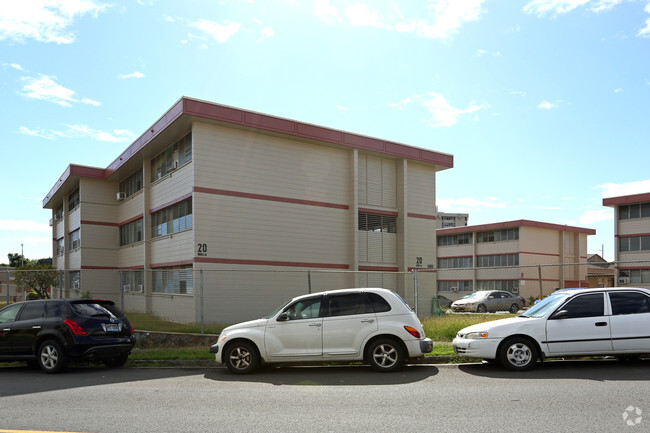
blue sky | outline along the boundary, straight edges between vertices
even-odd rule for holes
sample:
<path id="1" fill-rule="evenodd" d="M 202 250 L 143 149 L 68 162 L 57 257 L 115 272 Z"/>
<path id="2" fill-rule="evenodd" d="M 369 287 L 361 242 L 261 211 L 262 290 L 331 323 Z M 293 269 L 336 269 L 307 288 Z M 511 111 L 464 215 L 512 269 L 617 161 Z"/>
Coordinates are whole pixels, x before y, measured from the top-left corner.
<path id="1" fill-rule="evenodd" d="M 527 1 L 453 0 L 423 1 L 253 0 L 205 1 L 147 0 L 111 2 L 96 0 L 0 0 L 0 73 L 2 166 L 0 170 L 4 203 L 0 212 L 0 262 L 6 262 L 7 253 L 22 252 L 29 258 L 51 257 L 50 211 L 42 209 L 43 198 L 70 163 L 104 168 L 183 95 L 453 154 L 456 166 L 437 175 L 437 200 L 440 211 L 470 213 L 470 225 L 525 219 L 597 229 L 589 241 L 589 254 L 604 251 L 605 259 L 614 260 L 614 210 L 602 206 L 602 198 L 650 191 L 648 105 L 650 101 L 650 0 L 537 0 Z"/>

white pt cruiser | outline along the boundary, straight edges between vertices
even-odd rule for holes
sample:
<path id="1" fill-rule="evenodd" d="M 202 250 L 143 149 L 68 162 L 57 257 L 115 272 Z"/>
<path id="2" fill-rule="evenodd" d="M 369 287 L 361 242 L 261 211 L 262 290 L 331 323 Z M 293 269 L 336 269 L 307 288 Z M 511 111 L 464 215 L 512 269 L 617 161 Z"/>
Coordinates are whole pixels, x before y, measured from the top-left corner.
<path id="1" fill-rule="evenodd" d="M 211 346 L 210 352 L 215 354 L 216 362 L 227 366 L 230 371 L 236 374 L 247 374 L 263 363 L 306 363 L 336 361 L 364 361 L 377 371 L 387 372 L 399 369 L 408 359 L 420 357 L 432 350 L 432 341 L 424 336 L 422 325 L 413 311 L 397 294 L 386 289 L 364 288 L 329 291 L 297 297 L 267 317 L 230 326 L 223 330 L 217 343 Z"/>

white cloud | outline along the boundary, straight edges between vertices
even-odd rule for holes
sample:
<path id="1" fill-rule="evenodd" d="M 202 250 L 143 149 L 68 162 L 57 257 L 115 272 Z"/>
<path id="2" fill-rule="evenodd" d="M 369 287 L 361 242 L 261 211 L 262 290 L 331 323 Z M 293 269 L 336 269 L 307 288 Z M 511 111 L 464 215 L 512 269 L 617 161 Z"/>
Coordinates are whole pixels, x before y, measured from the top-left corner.
<path id="1" fill-rule="evenodd" d="M 542 17 L 550 14 L 554 16 L 567 13 L 577 8 L 577 7 L 586 5 L 591 0 L 533 0 L 524 6 L 523 11 L 528 14 L 536 15 Z"/>
<path id="2" fill-rule="evenodd" d="M 390 105 L 401 110 L 411 103 L 416 103 L 427 109 L 430 116 L 427 121 L 429 125 L 436 128 L 441 127 L 450 127 L 457 123 L 458 119 L 462 116 L 476 112 L 488 107 L 484 105 L 478 105 L 474 102 L 470 102 L 466 108 L 457 108 L 452 106 L 445 98 L 442 94 L 434 92 L 427 92 L 429 93 L 409 97 L 395 104 Z"/>
<path id="3" fill-rule="evenodd" d="M 40 223 L 32 221 L 26 220 L 0 220 L 0 230 L 15 231 L 45 232 L 50 232 L 51 230 L 48 223 Z"/>
<path id="4" fill-rule="evenodd" d="M 484 11 L 481 6 L 485 0 L 427 0 L 426 11 L 414 13 L 412 17 L 407 17 L 402 13 L 397 5 L 393 5 L 392 9 L 380 10 L 371 8 L 368 3 L 358 2 L 346 7 L 342 13 L 328 0 L 316 0 L 314 7 L 314 14 L 322 20 L 330 24 L 337 24 L 345 21 L 351 25 L 359 27 L 372 27 L 386 29 L 404 33 L 414 33 L 421 37 L 428 38 L 447 38 L 458 32 L 459 28 L 466 22 L 478 20 Z"/>
<path id="5" fill-rule="evenodd" d="M 613 209 L 601 209 L 597 210 L 591 210 L 587 211 L 581 215 L 578 219 L 578 223 L 582 225 L 589 225 L 598 222 L 602 221 L 613 220 L 614 216 L 614 212 Z"/>
<path id="6" fill-rule="evenodd" d="M 52 140 L 61 139 L 84 138 L 90 138 L 101 142 L 118 143 L 132 141 L 136 136 L 132 131 L 116 129 L 108 132 L 91 128 L 85 125 L 64 125 L 68 128 L 61 131 L 37 128 L 31 129 L 24 126 L 20 127 L 17 132 L 21 134 Z"/>
<path id="7" fill-rule="evenodd" d="M 538 103 L 537 108 L 544 109 L 548 110 L 553 109 L 558 107 L 558 102 L 552 103 L 546 100 L 543 100 L 539 105 Z"/>
<path id="8" fill-rule="evenodd" d="M 200 19 L 200 20 L 189 24 L 191 26 L 202 31 L 209 37 L 220 43 L 224 43 L 240 30 L 241 25 L 240 23 L 225 21 L 221 24 L 216 22 L 204 19 Z"/>
<path id="9" fill-rule="evenodd" d="M 650 180 L 644 180 L 642 181 L 638 181 L 618 184 L 610 183 L 599 185 L 598 188 L 602 189 L 602 197 L 605 198 L 617 197 L 630 195 L 650 193 Z"/>
<path id="10" fill-rule="evenodd" d="M 100 103 L 88 98 L 77 99 L 73 90 L 64 87 L 55 82 L 56 77 L 39 74 L 39 77 L 22 77 L 21 80 L 25 83 L 23 87 L 24 96 L 33 99 L 48 101 L 62 106 L 69 107 L 74 103 L 81 103 L 96 106 L 102 105 Z"/>
<path id="11" fill-rule="evenodd" d="M 12 68 L 13 69 L 20 71 L 24 71 L 24 69 L 20 64 L 12 63 L 10 64 L 4 63 L 3 66 L 8 66 Z"/>
<path id="12" fill-rule="evenodd" d="M 21 42 L 27 39 L 33 39 L 40 42 L 53 42 L 59 44 L 66 44 L 74 42 L 76 35 L 70 29 L 76 16 L 81 16 L 90 13 L 96 16 L 107 9 L 108 5 L 99 4 L 92 0 L 28 0 L 12 1 L 8 0 L 2 2 L 2 13 L 0 13 L 0 40 L 11 39 Z"/>
<path id="13" fill-rule="evenodd" d="M 138 71 L 128 74 L 123 74 L 119 75 L 119 78 L 122 79 L 127 79 L 134 78 L 138 79 L 143 78 L 146 76 L 144 74 Z"/>
<path id="14" fill-rule="evenodd" d="M 639 31 L 636 36 L 646 37 L 650 37 L 650 18 L 647 18 L 645 22 L 645 27 L 639 30 Z M 645 8 L 644 10 L 645 12 L 650 14 L 650 3 L 648 3 Z"/>
<path id="15" fill-rule="evenodd" d="M 616 6 L 621 3 L 622 3 L 622 0 L 598 0 L 600 1 L 596 1 L 594 5 L 590 8 L 590 10 L 597 13 L 608 10 Z"/>

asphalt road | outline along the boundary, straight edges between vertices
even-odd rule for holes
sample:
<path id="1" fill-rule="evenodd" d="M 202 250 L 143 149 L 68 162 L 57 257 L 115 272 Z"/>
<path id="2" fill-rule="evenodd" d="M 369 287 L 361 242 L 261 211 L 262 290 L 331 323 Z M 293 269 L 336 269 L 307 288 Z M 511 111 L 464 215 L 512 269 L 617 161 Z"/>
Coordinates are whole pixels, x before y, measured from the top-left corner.
<path id="1" fill-rule="evenodd" d="M 392 374 L 375 373 L 366 367 L 299 367 L 267 368 L 246 377 L 233 376 L 224 368 L 126 368 L 113 370 L 101 368 L 72 368 L 62 375 L 45 375 L 36 370 L 20 367 L 0 367 L 0 430 L 26 430 L 84 432 L 337 432 L 519 432 L 523 431 L 566 432 L 650 432 L 650 361 L 626 364 L 613 361 L 567 361 L 547 363 L 530 372 L 514 373 L 489 365 L 416 365 Z"/>

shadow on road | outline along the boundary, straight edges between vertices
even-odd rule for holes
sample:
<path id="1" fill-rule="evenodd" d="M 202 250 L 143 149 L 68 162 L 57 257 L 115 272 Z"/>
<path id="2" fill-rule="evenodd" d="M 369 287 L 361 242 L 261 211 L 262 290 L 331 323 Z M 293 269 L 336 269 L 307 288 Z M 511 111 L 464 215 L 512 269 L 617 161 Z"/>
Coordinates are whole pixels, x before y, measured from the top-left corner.
<path id="1" fill-rule="evenodd" d="M 477 376 L 504 379 L 580 379 L 600 381 L 625 381 L 629 380 L 640 381 L 650 381 L 650 360 L 644 360 L 628 362 L 604 359 L 598 360 L 556 360 L 540 363 L 532 370 L 521 372 L 508 371 L 497 364 L 477 364 L 459 365 L 459 370 L 465 373 Z"/>
<path id="2" fill-rule="evenodd" d="M 170 378 L 200 374 L 196 369 L 170 368 L 163 369 L 159 368 L 112 368 L 85 366 L 71 366 L 64 372 L 60 374 L 46 374 L 35 368 L 26 367 L 23 363 L 9 366 L 0 367 L 0 397 L 62 390 L 111 384 Z"/>
<path id="3" fill-rule="evenodd" d="M 421 381 L 437 375 L 439 371 L 437 367 L 429 365 L 411 365 L 393 373 L 379 373 L 372 370 L 367 366 L 348 366 L 331 366 L 325 367 L 321 366 L 299 367 L 288 366 L 276 367 L 264 367 L 248 375 L 234 375 L 225 368 L 213 369 L 206 374 L 204 378 L 220 382 L 263 383 L 277 385 L 328 386 L 356 386 L 409 384 Z"/>

